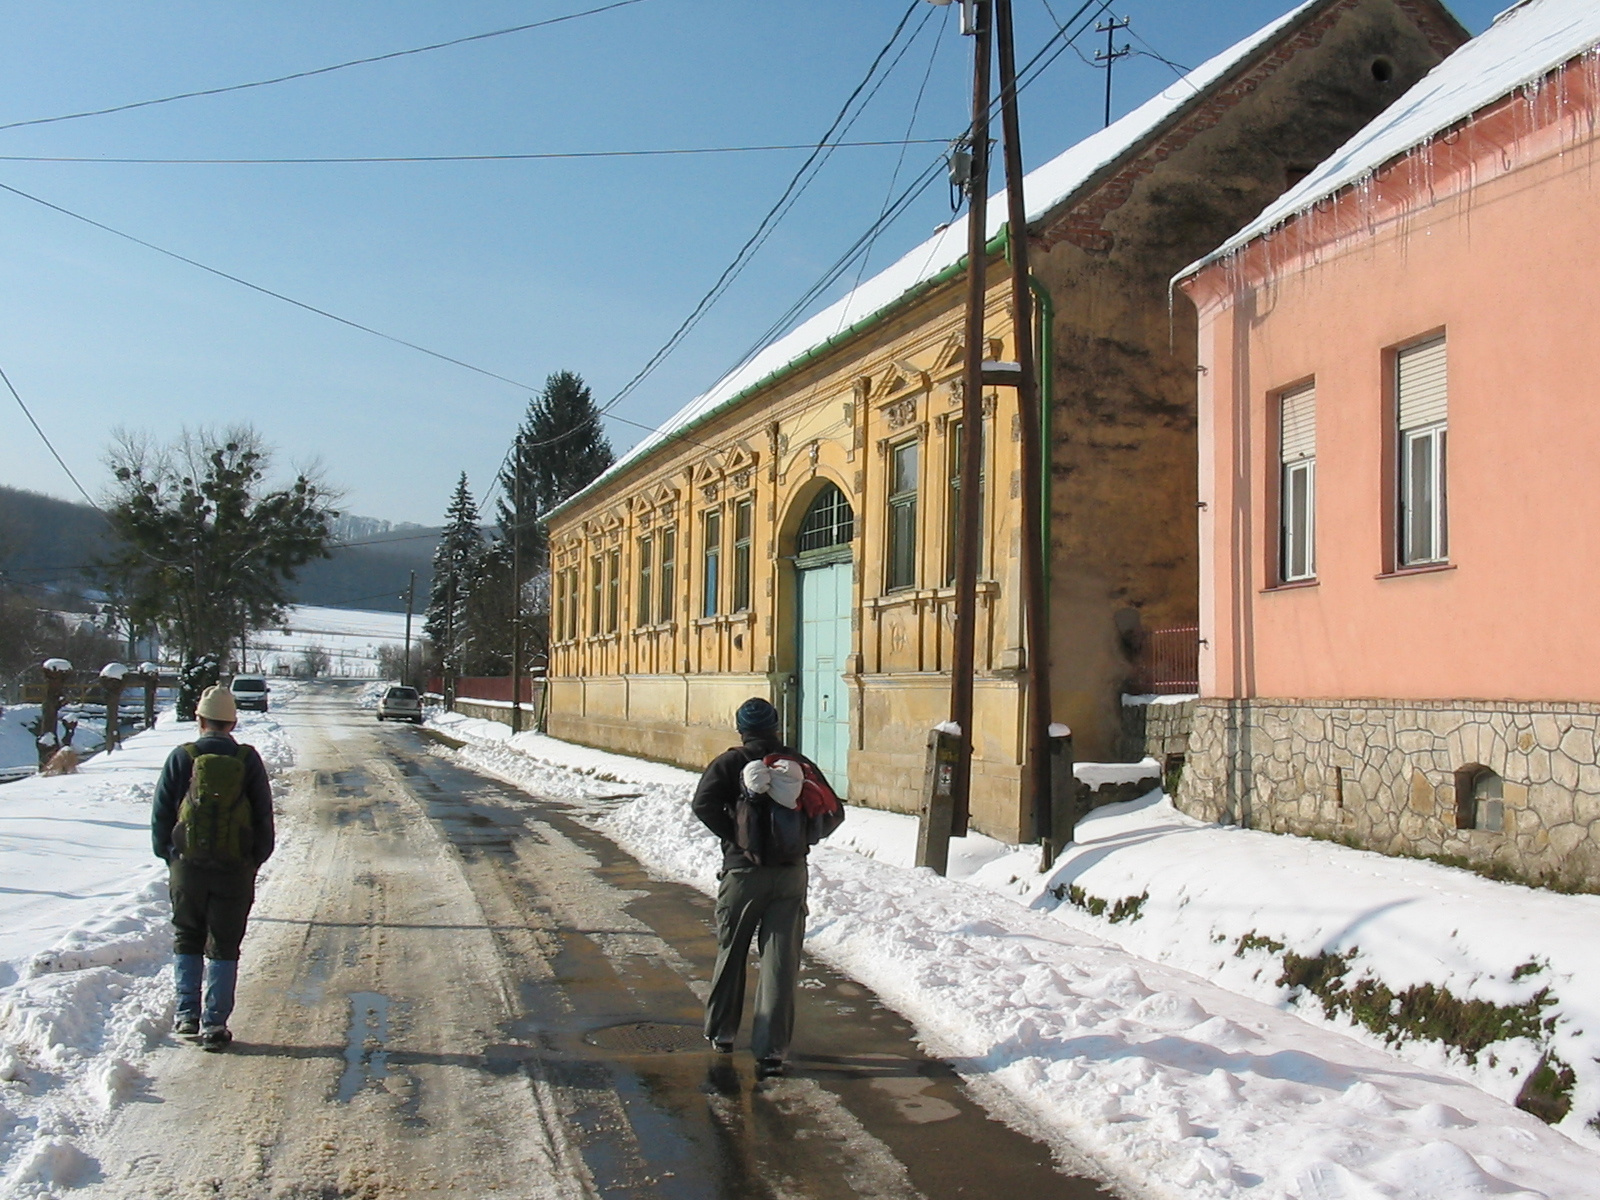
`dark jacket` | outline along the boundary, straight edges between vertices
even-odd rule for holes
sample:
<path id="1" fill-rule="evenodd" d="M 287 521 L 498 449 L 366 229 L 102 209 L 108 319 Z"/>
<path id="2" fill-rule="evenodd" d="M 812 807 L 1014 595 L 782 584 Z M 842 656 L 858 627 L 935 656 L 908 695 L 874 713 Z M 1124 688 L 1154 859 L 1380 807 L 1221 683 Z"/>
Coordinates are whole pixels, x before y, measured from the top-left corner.
<path id="1" fill-rule="evenodd" d="M 723 855 L 722 871 L 750 867 L 752 863 L 739 843 L 738 806 L 743 791 L 742 772 L 747 763 L 774 753 L 782 753 L 810 763 L 805 757 L 769 735 L 756 735 L 747 738 L 741 747 L 733 748 L 714 759 L 704 772 L 693 797 L 692 810 L 697 818 L 721 840 Z"/>
<path id="2" fill-rule="evenodd" d="M 193 769 L 193 758 L 179 745 L 168 757 L 155 790 L 151 820 L 153 848 L 156 856 L 170 862 L 174 856 L 173 835 L 180 804 L 188 791 Z M 243 790 L 251 805 L 252 825 L 251 857 L 257 869 L 271 856 L 276 843 L 270 785 L 264 764 L 254 747 L 245 746 Z M 230 734 L 207 730 L 194 743 L 196 755 L 209 753 L 234 755 L 240 746 Z"/>

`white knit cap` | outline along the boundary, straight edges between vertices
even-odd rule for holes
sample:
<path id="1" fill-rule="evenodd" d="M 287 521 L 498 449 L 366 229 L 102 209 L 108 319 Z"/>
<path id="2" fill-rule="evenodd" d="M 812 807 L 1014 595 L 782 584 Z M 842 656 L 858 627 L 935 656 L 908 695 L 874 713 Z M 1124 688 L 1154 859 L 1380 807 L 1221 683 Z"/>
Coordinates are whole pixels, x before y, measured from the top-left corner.
<path id="1" fill-rule="evenodd" d="M 219 686 L 211 686 L 203 692 L 196 707 L 197 716 L 220 722 L 235 722 L 238 718 L 237 706 L 229 689 Z"/>

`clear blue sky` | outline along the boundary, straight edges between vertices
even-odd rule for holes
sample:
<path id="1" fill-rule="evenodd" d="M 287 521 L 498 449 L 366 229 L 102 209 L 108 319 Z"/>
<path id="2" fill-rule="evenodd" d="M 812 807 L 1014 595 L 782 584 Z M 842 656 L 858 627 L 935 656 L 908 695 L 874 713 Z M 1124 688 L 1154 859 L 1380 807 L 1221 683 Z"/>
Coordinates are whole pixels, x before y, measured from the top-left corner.
<path id="1" fill-rule="evenodd" d="M 694 157 L 375 165 L 128 165 L 0 161 L 2 183 L 342 316 L 536 387 L 554 370 L 576 370 L 607 400 L 678 326 L 775 200 L 804 155 L 782 152 Z M 287 466 L 319 461 L 350 513 L 435 524 L 462 469 L 481 498 L 524 410 L 530 393 L 316 317 L 0 191 L 0 364 L 89 492 L 105 489 L 104 451 L 116 425 L 165 437 L 185 425 L 254 423 Z M 254 90 L 0 132 L 0 156 L 261 157 L 480 154 L 815 143 L 907 8 L 904 0 L 648 0 L 581 20 Z M 0 124 L 270 77 L 585 10 L 603 0 L 231 4 L 75 2 L 7 6 L 0 28 L 7 54 L 0 85 Z M 901 154 L 897 148 L 841 149 L 698 331 L 616 412 L 653 425 L 715 381 L 879 214 Z M 971 44 L 954 29 L 954 10 L 921 5 L 911 21 L 930 20 L 849 134 L 862 139 L 949 138 L 965 127 Z M 1292 0 L 1119 0 L 1110 11 L 1133 20 L 1131 46 L 1191 67 L 1287 10 Z M 1023 96 L 1023 141 L 1032 167 L 1100 126 L 1103 75 L 1069 50 Z M 69 498 L 77 495 L 8 394 L 0 393 L 0 482 Z M 886 265 L 950 216 L 942 181 L 876 242 L 870 270 Z M 1175 78 L 1156 57 L 1134 56 L 1116 67 L 1114 114 L 1125 112 Z M 1055 29 L 1043 0 L 1016 0 L 1019 58 L 1025 62 Z M 1454 11 L 1476 33 L 1510 0 L 1460 0 Z M 940 153 L 937 146 L 911 146 L 899 171 L 907 180 Z M 619 452 L 642 435 L 635 425 L 607 423 Z M 1062 19 L 1078 7 L 1074 0 L 1050 0 Z"/>

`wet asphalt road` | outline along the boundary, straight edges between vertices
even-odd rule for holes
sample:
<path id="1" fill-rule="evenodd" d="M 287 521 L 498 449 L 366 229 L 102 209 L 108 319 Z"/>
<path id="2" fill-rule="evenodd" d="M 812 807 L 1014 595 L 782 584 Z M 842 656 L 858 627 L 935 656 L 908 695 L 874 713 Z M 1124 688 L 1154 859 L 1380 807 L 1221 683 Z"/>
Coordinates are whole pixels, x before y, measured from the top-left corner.
<path id="1" fill-rule="evenodd" d="M 305 694 L 280 719 L 300 727 L 300 781 L 284 795 L 291 852 L 263 893 L 246 948 L 234 1051 L 221 1057 L 173 1049 L 157 1066 L 148 1099 L 122 1119 L 101 1160 L 127 1155 L 95 1195 L 364 1198 L 442 1194 L 704 1200 L 959 1197 L 1089 1198 L 1112 1194 L 1056 1167 L 1047 1148 L 986 1114 L 951 1067 L 920 1052 L 910 1027 L 863 988 L 808 957 L 802 971 L 797 1034 L 787 1077 L 757 1081 L 744 1037 L 732 1058 L 710 1053 L 698 1030 L 715 951 L 710 899 L 690 888 L 650 878 L 637 863 L 559 804 L 468 770 L 423 730 L 375 723 L 339 689 Z"/>

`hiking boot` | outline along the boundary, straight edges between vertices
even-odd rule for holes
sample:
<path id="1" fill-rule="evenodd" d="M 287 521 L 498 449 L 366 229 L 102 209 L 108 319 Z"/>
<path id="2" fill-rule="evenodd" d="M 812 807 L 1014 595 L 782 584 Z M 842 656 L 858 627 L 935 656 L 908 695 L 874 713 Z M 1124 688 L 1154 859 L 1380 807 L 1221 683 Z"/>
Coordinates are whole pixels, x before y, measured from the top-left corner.
<path id="1" fill-rule="evenodd" d="M 174 1033 L 179 1036 L 192 1038 L 198 1035 L 200 1031 L 200 1022 L 198 1016 L 181 1014 L 176 1017 L 174 1024 Z"/>
<path id="2" fill-rule="evenodd" d="M 200 1046 L 209 1053 L 223 1050 L 232 1042 L 233 1036 L 228 1028 L 224 1026 L 209 1026 L 202 1029 L 198 1039 Z"/>
<path id="3" fill-rule="evenodd" d="M 756 1074 L 758 1079 L 762 1079 L 780 1076 L 786 1074 L 786 1063 L 781 1057 L 769 1056 L 758 1060 L 756 1066 Z"/>
<path id="4" fill-rule="evenodd" d="M 734 1048 L 734 1044 L 732 1038 L 718 1038 L 713 1037 L 707 1039 L 714 1051 L 719 1054 L 731 1054 Z"/>

